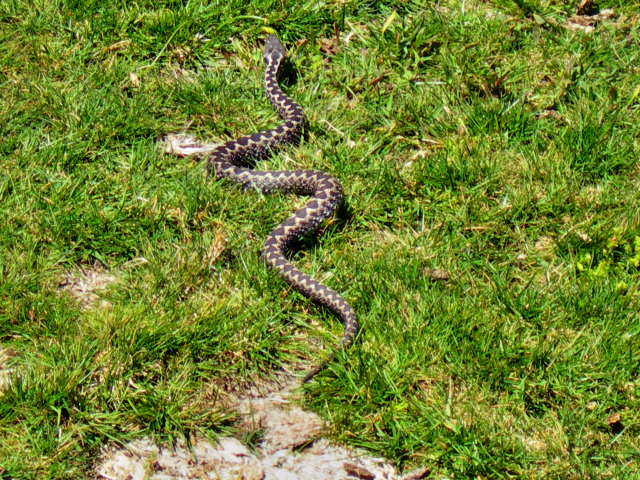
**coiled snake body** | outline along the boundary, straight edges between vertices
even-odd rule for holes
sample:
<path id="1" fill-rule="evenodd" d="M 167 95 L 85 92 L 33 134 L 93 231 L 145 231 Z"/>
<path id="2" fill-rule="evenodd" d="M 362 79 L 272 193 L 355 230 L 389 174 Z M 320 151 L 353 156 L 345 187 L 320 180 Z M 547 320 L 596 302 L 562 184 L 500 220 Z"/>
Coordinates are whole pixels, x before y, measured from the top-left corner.
<path id="1" fill-rule="evenodd" d="M 231 140 L 213 150 L 208 159 L 208 168 L 215 170 L 216 179 L 228 179 L 245 187 L 268 193 L 279 191 L 310 196 L 310 201 L 292 216 L 278 226 L 266 239 L 262 254 L 268 266 L 276 270 L 287 283 L 308 297 L 327 307 L 340 317 L 345 327 L 340 346 L 345 349 L 351 345 L 358 330 L 357 318 L 353 309 L 342 296 L 299 270 L 287 260 L 286 253 L 299 238 L 318 229 L 322 222 L 332 216 L 341 203 L 343 195 L 342 187 L 337 179 L 325 172 L 312 170 L 278 171 L 256 171 L 246 168 L 251 161 L 266 157 L 274 149 L 282 144 L 298 144 L 304 121 L 304 114 L 300 106 L 281 91 L 277 79 L 278 73 L 286 57 L 286 51 L 278 39 L 272 35 L 266 40 L 264 56 L 266 66 L 264 80 L 265 90 L 272 105 L 284 120 L 284 124 L 274 129 Z M 302 381 L 307 382 L 324 367 L 324 362 L 310 371 Z"/>

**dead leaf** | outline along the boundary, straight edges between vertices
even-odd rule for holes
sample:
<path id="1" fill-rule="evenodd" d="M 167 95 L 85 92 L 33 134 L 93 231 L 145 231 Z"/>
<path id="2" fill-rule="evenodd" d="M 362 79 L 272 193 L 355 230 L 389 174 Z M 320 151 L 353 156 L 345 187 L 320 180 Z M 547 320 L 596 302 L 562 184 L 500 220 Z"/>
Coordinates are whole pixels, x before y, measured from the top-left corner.
<path id="1" fill-rule="evenodd" d="M 556 111 L 555 110 L 545 109 L 538 116 L 539 119 L 546 118 L 560 119 L 562 118 L 560 114 Z"/>
<path id="2" fill-rule="evenodd" d="M 592 239 L 591 238 L 587 233 L 581 232 L 577 232 L 576 235 L 579 239 L 585 243 L 587 243 L 591 242 Z"/>
<path id="3" fill-rule="evenodd" d="M 126 39 L 128 40 L 123 40 L 115 43 L 106 48 L 106 51 L 110 51 L 123 50 L 127 48 L 130 44 L 131 40 Z"/>
<path id="4" fill-rule="evenodd" d="M 614 435 L 618 435 L 622 433 L 625 429 L 625 428 L 621 421 L 621 415 L 617 413 L 610 415 L 607 420 L 607 423 L 611 430 Z"/>
<path id="5" fill-rule="evenodd" d="M 368 86 L 372 86 L 384 79 L 387 76 L 384 74 L 372 80 L 368 83 Z"/>
<path id="6" fill-rule="evenodd" d="M 375 480 L 376 475 L 363 468 L 351 463 L 345 462 L 343 465 L 344 470 L 346 471 L 348 475 L 358 478 L 362 480 Z"/>
<path id="7" fill-rule="evenodd" d="M 394 21 L 397 15 L 397 12 L 394 10 L 391 14 L 386 20 L 382 28 L 382 32 L 384 35 L 384 33 Z"/>
<path id="8" fill-rule="evenodd" d="M 613 425 L 621 422 L 621 415 L 617 413 L 610 415 L 607 420 L 607 424 L 610 426 L 614 426 Z"/>
<path id="9" fill-rule="evenodd" d="M 424 272 L 425 276 L 428 276 L 431 280 L 436 281 L 441 281 L 445 282 L 450 280 L 450 275 L 447 270 L 443 269 L 426 269 Z"/>
<path id="10" fill-rule="evenodd" d="M 339 45 L 334 40 L 324 38 L 320 40 L 320 51 L 326 55 L 331 56 L 335 55 L 339 50 Z"/>
<path id="11" fill-rule="evenodd" d="M 430 474 L 431 470 L 427 467 L 423 467 L 408 473 L 402 477 L 402 480 L 422 480 L 426 478 Z"/>
<path id="12" fill-rule="evenodd" d="M 130 75 L 130 82 L 132 87 L 134 88 L 138 88 L 140 84 L 139 78 L 135 73 L 131 72 Z"/>

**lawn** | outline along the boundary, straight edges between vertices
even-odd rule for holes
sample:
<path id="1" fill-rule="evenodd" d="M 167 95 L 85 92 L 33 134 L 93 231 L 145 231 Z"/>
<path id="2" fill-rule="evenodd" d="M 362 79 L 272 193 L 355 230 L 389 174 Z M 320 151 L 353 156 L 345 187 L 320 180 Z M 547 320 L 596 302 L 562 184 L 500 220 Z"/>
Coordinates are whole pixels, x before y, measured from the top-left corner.
<path id="1" fill-rule="evenodd" d="M 182 438 L 239 434 L 237 416 L 218 401 L 220 391 L 285 370 L 300 372 L 322 359 L 343 333 L 340 321 L 290 288 L 261 261 L 260 250 L 267 233 L 305 201 L 299 197 L 253 193 L 206 176 L 204 164 L 165 152 L 164 136 L 184 132 L 205 141 L 220 141 L 279 125 L 262 87 L 262 44 L 275 31 L 290 51 L 283 87 L 307 112 L 305 141 L 258 164 L 259 169 L 320 168 L 340 178 L 345 190 L 345 207 L 293 256 L 296 264 L 345 296 L 359 314 L 362 329 L 356 343 L 304 388 L 303 405 L 329 421 L 327 436 L 387 458 L 403 470 L 426 465 L 435 479 L 555 478 L 560 479 L 640 478 L 640 4 L 633 0 L 603 0 L 596 6 L 575 0 L 352 1 L 188 0 L 0 0 L 0 357 L 3 367 L 0 401 L 0 478 L 86 478 L 94 475 L 101 447 L 149 435 L 163 443 Z M 66 287 L 83 272 L 100 272 L 108 279 L 89 304 Z"/>

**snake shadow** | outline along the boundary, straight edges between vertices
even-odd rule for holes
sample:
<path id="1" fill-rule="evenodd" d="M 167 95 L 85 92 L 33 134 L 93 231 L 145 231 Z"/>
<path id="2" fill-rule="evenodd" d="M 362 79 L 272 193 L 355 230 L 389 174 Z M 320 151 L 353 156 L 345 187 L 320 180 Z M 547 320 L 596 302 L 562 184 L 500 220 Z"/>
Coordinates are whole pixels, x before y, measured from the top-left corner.
<path id="1" fill-rule="evenodd" d="M 282 66 L 278 76 L 279 81 L 281 86 L 283 86 L 287 89 L 293 88 L 298 82 L 301 77 L 301 75 L 299 71 L 291 61 L 287 58 Z"/>
<path id="2" fill-rule="evenodd" d="M 281 85 L 287 92 L 297 84 L 302 77 L 300 72 L 293 63 L 287 58 L 279 73 L 278 79 Z M 309 139 L 309 128 L 308 121 L 305 116 L 304 126 L 301 137 L 296 144 L 298 144 L 302 141 L 307 142 Z"/>

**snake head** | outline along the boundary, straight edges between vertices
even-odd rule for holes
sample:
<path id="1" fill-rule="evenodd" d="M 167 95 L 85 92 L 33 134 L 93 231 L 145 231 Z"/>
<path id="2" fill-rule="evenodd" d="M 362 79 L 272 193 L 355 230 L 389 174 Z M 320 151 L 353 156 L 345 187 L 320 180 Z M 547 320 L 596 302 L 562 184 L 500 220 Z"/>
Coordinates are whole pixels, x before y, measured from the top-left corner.
<path id="1" fill-rule="evenodd" d="M 278 62 L 282 60 L 286 57 L 286 51 L 284 47 L 277 37 L 271 34 L 267 39 L 265 44 L 264 55 L 265 62 L 273 61 Z"/>

